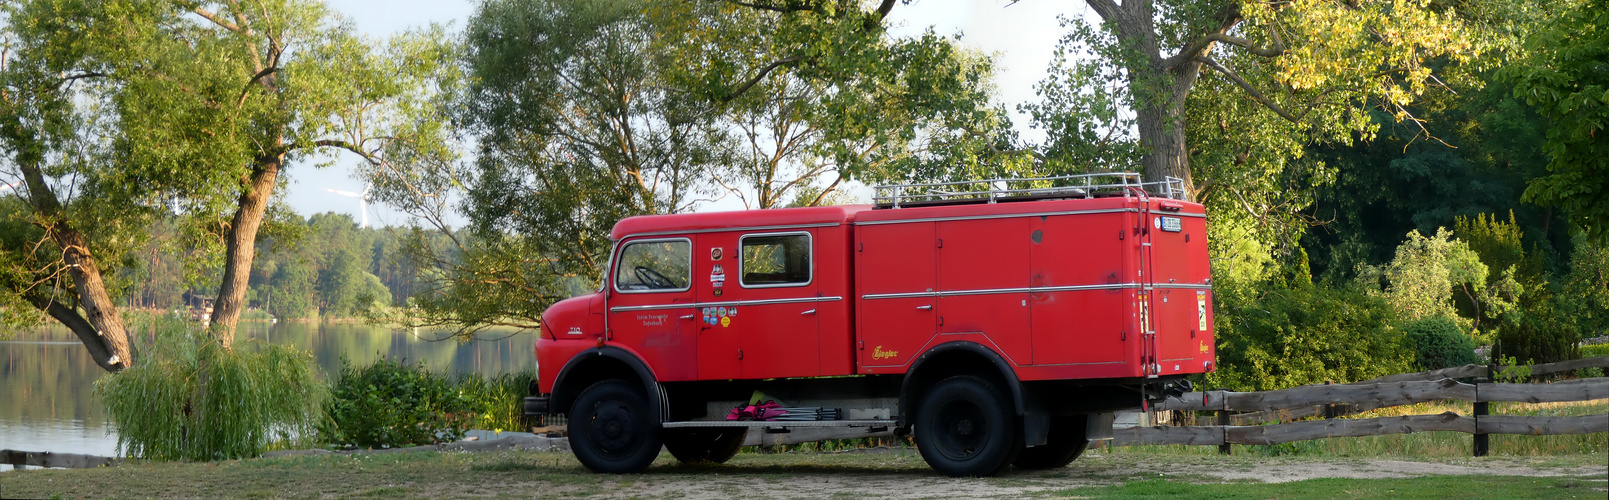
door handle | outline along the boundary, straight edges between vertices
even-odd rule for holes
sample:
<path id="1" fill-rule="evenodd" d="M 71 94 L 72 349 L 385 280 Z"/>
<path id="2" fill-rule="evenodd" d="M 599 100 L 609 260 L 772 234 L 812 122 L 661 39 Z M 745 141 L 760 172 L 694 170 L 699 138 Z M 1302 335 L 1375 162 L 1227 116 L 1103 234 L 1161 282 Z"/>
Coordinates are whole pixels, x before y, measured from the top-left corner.
<path id="1" fill-rule="evenodd" d="M 915 307 L 919 310 L 930 310 L 932 309 L 932 305 L 924 305 Z"/>
<path id="2" fill-rule="evenodd" d="M 680 316 L 680 319 L 692 319 L 696 316 L 692 314 L 687 314 L 689 315 Z"/>
<path id="3" fill-rule="evenodd" d="M 812 315 L 816 313 L 818 311 L 815 309 L 810 309 L 801 313 L 801 315 Z"/>

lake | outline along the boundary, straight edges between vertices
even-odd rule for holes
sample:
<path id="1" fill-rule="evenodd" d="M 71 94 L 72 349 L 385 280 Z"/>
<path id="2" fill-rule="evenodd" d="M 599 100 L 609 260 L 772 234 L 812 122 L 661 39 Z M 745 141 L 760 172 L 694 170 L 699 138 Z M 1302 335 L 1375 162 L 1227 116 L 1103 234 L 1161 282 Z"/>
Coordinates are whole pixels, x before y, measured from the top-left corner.
<path id="1" fill-rule="evenodd" d="M 116 451 L 116 435 L 112 433 L 105 410 L 92 394 L 93 382 L 108 373 L 95 364 L 76 337 L 64 328 L 58 326 L 18 333 L 7 341 L 0 341 L 0 369 L 4 382 L 0 390 L 0 432 L 0 449 L 73 453 L 113 456 Z M 411 363 L 422 362 L 429 369 L 457 374 L 470 373 L 493 375 L 536 367 L 532 349 L 536 333 L 507 329 L 492 330 L 480 333 L 481 340 L 464 343 L 448 338 L 445 332 L 412 331 L 358 324 L 333 324 L 242 322 L 237 333 L 237 345 L 249 338 L 271 343 L 293 345 L 311 351 L 327 377 L 338 373 L 343 355 L 356 365 L 368 364 L 382 357 Z M 149 331 L 136 332 L 135 345 L 150 345 Z M 0 470 L 9 470 L 11 466 L 0 465 Z"/>

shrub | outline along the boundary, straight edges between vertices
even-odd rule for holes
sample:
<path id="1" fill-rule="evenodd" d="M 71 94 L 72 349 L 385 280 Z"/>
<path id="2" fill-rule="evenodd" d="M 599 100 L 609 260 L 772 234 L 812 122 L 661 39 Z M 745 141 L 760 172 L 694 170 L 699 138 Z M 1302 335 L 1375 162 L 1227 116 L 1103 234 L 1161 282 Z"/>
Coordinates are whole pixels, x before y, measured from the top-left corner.
<path id="1" fill-rule="evenodd" d="M 462 375 L 457 382 L 458 393 L 462 395 L 476 414 L 474 428 L 498 431 L 526 431 L 537 425 L 536 419 L 525 417 L 523 413 L 523 398 L 527 396 L 529 385 L 538 376 L 534 369 L 513 373 L 507 373 L 488 378 L 473 373 Z"/>
<path id="2" fill-rule="evenodd" d="M 343 357 L 340 378 L 333 384 L 331 401 L 328 407 L 329 422 L 322 430 L 326 441 L 337 446 L 394 447 L 439 443 L 461 439 L 475 417 L 471 402 L 462 395 L 447 377 L 430 372 L 421 365 L 409 365 L 384 359 L 365 367 L 355 368 Z"/>
<path id="3" fill-rule="evenodd" d="M 1519 314 L 1505 315 L 1494 346 L 1494 357 L 1512 357 L 1530 364 L 1556 362 L 1580 357 L 1577 346 L 1580 336 L 1577 326 L 1572 318 L 1565 317 L 1555 306 L 1555 300 L 1546 300 Z"/>
<path id="4" fill-rule="evenodd" d="M 1586 357 L 1609 356 L 1609 344 L 1597 344 L 1595 345 L 1583 345 L 1580 349 L 1581 357 Z"/>
<path id="5" fill-rule="evenodd" d="M 328 393 L 317 379 L 317 369 L 310 354 L 291 347 L 243 342 L 230 352 L 182 320 L 166 319 L 158 324 L 155 345 L 136 358 L 133 365 L 119 373 L 97 380 L 94 392 L 103 401 L 118 432 L 118 448 L 130 457 L 158 460 L 215 460 L 256 457 L 275 441 L 311 440 Z"/>
<path id="6" fill-rule="evenodd" d="M 1226 284 L 1216 289 L 1215 302 L 1219 369 L 1207 377 L 1208 385 L 1235 390 L 1259 391 L 1280 389 L 1325 381 L 1349 382 L 1409 371 L 1414 358 L 1400 331 L 1391 328 L 1392 306 L 1383 299 L 1358 292 L 1299 282 L 1295 287 L 1258 290 Z"/>
<path id="7" fill-rule="evenodd" d="M 1458 326 L 1453 320 L 1443 317 L 1429 317 L 1405 323 L 1402 328 L 1408 342 L 1416 348 L 1418 367 L 1423 370 L 1433 370 L 1482 362 L 1475 353 L 1476 347 L 1471 339 Z"/>

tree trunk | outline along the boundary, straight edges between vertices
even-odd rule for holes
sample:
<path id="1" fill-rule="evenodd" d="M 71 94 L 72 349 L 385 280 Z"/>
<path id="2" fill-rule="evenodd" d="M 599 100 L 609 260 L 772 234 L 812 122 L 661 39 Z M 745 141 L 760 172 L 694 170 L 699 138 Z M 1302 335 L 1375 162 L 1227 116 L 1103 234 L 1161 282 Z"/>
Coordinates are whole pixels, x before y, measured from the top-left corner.
<path id="1" fill-rule="evenodd" d="M 1182 107 L 1162 106 L 1136 109 L 1136 113 L 1140 142 L 1145 151 L 1141 158 L 1145 182 L 1161 182 L 1170 177 L 1181 179 L 1185 189 L 1185 199 L 1194 200 L 1194 192 L 1185 140 L 1185 120 Z"/>
<path id="2" fill-rule="evenodd" d="M 132 363 L 127 330 L 106 288 L 96 259 L 90 251 L 87 239 L 64 219 L 60 203 L 45 181 L 37 162 L 20 154 L 17 163 L 24 176 L 27 187 L 28 200 L 35 213 L 36 221 L 62 250 L 64 266 L 72 279 L 82 315 L 71 302 L 64 303 L 53 294 L 41 293 L 24 294 L 32 304 L 67 326 L 84 344 L 97 364 L 107 371 L 118 372 Z"/>
<path id="3" fill-rule="evenodd" d="M 1151 0 L 1130 0 L 1119 6 L 1107 0 L 1087 0 L 1106 21 L 1114 24 L 1119 45 L 1138 54 L 1133 63 L 1125 68 L 1142 148 L 1142 174 L 1146 182 L 1163 182 L 1169 177 L 1181 179 L 1185 191 L 1183 199 L 1194 201 L 1195 195 L 1186 145 L 1184 102 L 1199 73 L 1201 63 L 1186 62 L 1170 68 L 1164 64 L 1154 23 L 1155 13 Z"/>
<path id="4" fill-rule="evenodd" d="M 215 304 L 210 332 L 225 349 L 231 349 L 236 325 L 244 307 L 251 267 L 254 261 L 256 238 L 284 160 L 284 153 L 274 153 L 259 160 L 239 200 L 238 208 L 226 236 L 226 253 L 223 278 Z"/>

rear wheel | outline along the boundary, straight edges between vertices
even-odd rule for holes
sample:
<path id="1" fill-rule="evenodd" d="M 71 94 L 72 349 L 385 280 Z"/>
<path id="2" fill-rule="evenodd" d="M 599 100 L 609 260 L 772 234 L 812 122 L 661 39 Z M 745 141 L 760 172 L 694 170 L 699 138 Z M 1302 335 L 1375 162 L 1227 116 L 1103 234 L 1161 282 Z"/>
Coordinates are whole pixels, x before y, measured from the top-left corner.
<path id="1" fill-rule="evenodd" d="M 1077 415 L 1052 418 L 1046 444 L 1034 447 L 1025 448 L 1013 464 L 1022 469 L 1047 469 L 1064 467 L 1081 455 L 1088 445 L 1086 424 L 1087 415 Z"/>
<path id="2" fill-rule="evenodd" d="M 683 463 L 724 463 L 733 457 L 740 449 L 747 429 L 714 429 L 680 428 L 678 429 L 665 429 L 660 433 L 665 446 L 671 454 Z"/>
<path id="3" fill-rule="evenodd" d="M 915 440 L 919 451 L 927 463 L 940 473 L 951 476 L 983 476 L 996 474 L 1010 465 L 1022 449 L 1022 439 L 1017 420 L 1010 410 L 1008 397 L 1003 396 L 997 387 L 976 376 L 954 376 L 937 383 L 920 402 L 915 424 Z"/>
<path id="4" fill-rule="evenodd" d="M 661 445 L 658 423 L 654 421 L 641 387 L 619 380 L 604 380 L 585 389 L 576 400 L 569 414 L 569 443 L 578 460 L 591 471 L 606 473 L 635 473 L 644 470 L 657 456 Z"/>

